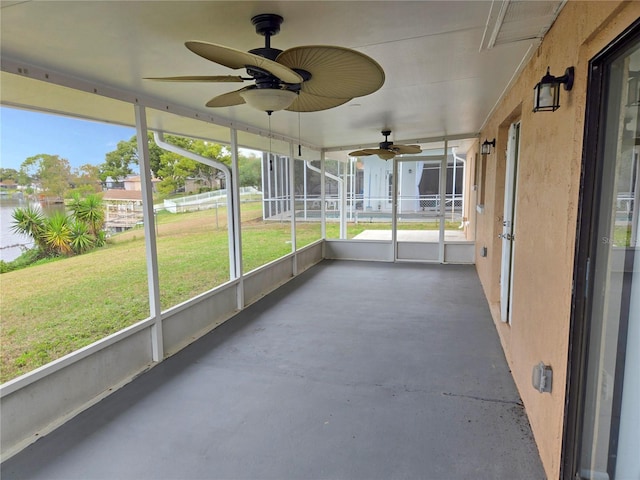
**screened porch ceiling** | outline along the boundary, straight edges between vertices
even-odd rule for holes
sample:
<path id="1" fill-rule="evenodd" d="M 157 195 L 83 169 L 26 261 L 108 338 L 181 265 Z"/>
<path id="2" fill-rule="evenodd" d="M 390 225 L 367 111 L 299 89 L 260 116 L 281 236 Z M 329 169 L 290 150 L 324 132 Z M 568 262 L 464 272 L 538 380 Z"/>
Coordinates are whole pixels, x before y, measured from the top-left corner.
<path id="1" fill-rule="evenodd" d="M 564 1 L 278 1 L 195 1 L 49 1 L 1 1 L 0 5 L 1 75 L 0 100 L 2 105 L 46 111 L 131 126 L 135 125 L 134 102 L 146 107 L 149 128 L 229 143 L 229 127 L 237 128 L 240 146 L 289 153 L 288 140 L 309 149 L 329 151 L 331 158 L 344 158 L 350 149 L 376 147 L 383 138 L 380 130 L 391 129 L 390 141 L 425 144 L 448 136 L 452 144 L 466 150 L 514 78 L 532 55 L 562 8 Z M 269 126 L 269 116 L 246 105 L 212 109 L 204 106 L 212 97 L 242 87 L 234 83 L 183 84 L 147 81 L 144 77 L 182 75 L 236 75 L 244 73 L 219 66 L 186 50 L 184 41 L 201 40 L 245 51 L 263 46 L 264 38 L 256 34 L 250 18 L 258 13 L 277 13 L 285 18 L 280 33 L 271 39 L 272 46 L 283 50 L 294 46 L 326 44 L 352 48 L 374 58 L 385 71 L 386 81 L 379 91 L 332 109 L 313 113 L 274 112 Z"/>

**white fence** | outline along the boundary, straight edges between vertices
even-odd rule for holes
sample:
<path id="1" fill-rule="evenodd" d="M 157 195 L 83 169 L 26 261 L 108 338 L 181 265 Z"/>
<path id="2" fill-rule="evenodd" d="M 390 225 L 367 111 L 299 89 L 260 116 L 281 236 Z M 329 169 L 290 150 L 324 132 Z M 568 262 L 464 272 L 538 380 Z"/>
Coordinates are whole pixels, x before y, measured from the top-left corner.
<path id="1" fill-rule="evenodd" d="M 193 195 L 183 197 L 164 200 L 164 209 L 172 213 L 179 213 L 217 208 L 220 206 L 226 206 L 227 196 L 226 188 L 214 191 Z M 257 196 L 262 197 L 262 192 L 253 187 L 240 187 L 240 197 Z"/>

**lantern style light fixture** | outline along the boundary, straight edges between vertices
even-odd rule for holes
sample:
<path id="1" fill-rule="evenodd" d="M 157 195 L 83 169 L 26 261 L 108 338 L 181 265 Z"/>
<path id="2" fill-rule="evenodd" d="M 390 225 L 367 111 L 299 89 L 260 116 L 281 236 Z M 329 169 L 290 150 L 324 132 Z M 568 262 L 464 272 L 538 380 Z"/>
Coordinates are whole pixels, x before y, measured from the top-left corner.
<path id="1" fill-rule="evenodd" d="M 495 148 L 496 141 L 495 138 L 491 141 L 488 141 L 488 139 L 485 139 L 481 146 L 481 154 L 486 155 L 491 153 L 491 147 Z"/>
<path id="2" fill-rule="evenodd" d="M 546 74 L 534 88 L 534 105 L 533 112 L 544 111 L 556 111 L 560 106 L 559 102 L 560 90 L 560 85 L 563 84 L 566 91 L 571 91 L 574 79 L 574 67 L 570 67 L 566 69 L 565 74 L 561 77 L 556 77 L 551 74 L 548 66 Z"/>

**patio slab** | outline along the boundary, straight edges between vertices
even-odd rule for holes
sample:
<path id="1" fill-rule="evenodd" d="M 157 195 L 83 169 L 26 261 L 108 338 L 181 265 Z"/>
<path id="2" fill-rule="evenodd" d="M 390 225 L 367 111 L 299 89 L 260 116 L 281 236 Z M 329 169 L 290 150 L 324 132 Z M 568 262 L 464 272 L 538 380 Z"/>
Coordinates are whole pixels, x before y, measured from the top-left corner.
<path id="1" fill-rule="evenodd" d="M 63 425 L 2 464 L 2 480 L 17 479 L 453 479 L 543 479 L 544 473 L 524 410 L 508 369 L 474 266 L 426 265 L 336 261 L 324 261 L 270 294 L 218 328 Z"/>

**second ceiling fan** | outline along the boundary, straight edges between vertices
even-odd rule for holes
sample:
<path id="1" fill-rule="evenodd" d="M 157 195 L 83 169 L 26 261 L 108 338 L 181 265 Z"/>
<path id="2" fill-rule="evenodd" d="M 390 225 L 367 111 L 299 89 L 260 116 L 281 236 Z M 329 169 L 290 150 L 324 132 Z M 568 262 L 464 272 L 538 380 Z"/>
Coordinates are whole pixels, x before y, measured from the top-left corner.
<path id="1" fill-rule="evenodd" d="M 362 149 L 348 153 L 349 156 L 356 157 L 376 155 L 385 160 L 391 159 L 400 154 L 414 154 L 421 153 L 421 147 L 418 145 L 397 145 L 392 142 L 388 141 L 388 137 L 392 132 L 389 130 L 384 130 L 380 133 L 385 137 L 384 141 L 380 143 L 378 149 Z"/>
<path id="2" fill-rule="evenodd" d="M 259 14 L 251 19 L 257 33 L 265 37 L 265 46 L 245 52 L 221 45 L 197 41 L 189 41 L 184 44 L 189 50 L 206 59 L 232 69 L 246 69 L 248 77 L 236 76 L 191 76 L 146 78 L 150 80 L 185 82 L 241 82 L 252 79 L 255 84 L 212 98 L 206 105 L 210 107 L 228 107 L 246 103 L 269 114 L 280 109 L 297 112 L 310 112 L 323 110 L 339 106 L 354 98 L 371 94 L 383 85 L 385 77 L 383 69 L 371 58 L 357 51 L 343 47 L 322 45 L 294 47 L 283 51 L 271 47 L 270 38 L 279 32 L 283 17 L 275 14 Z"/>

